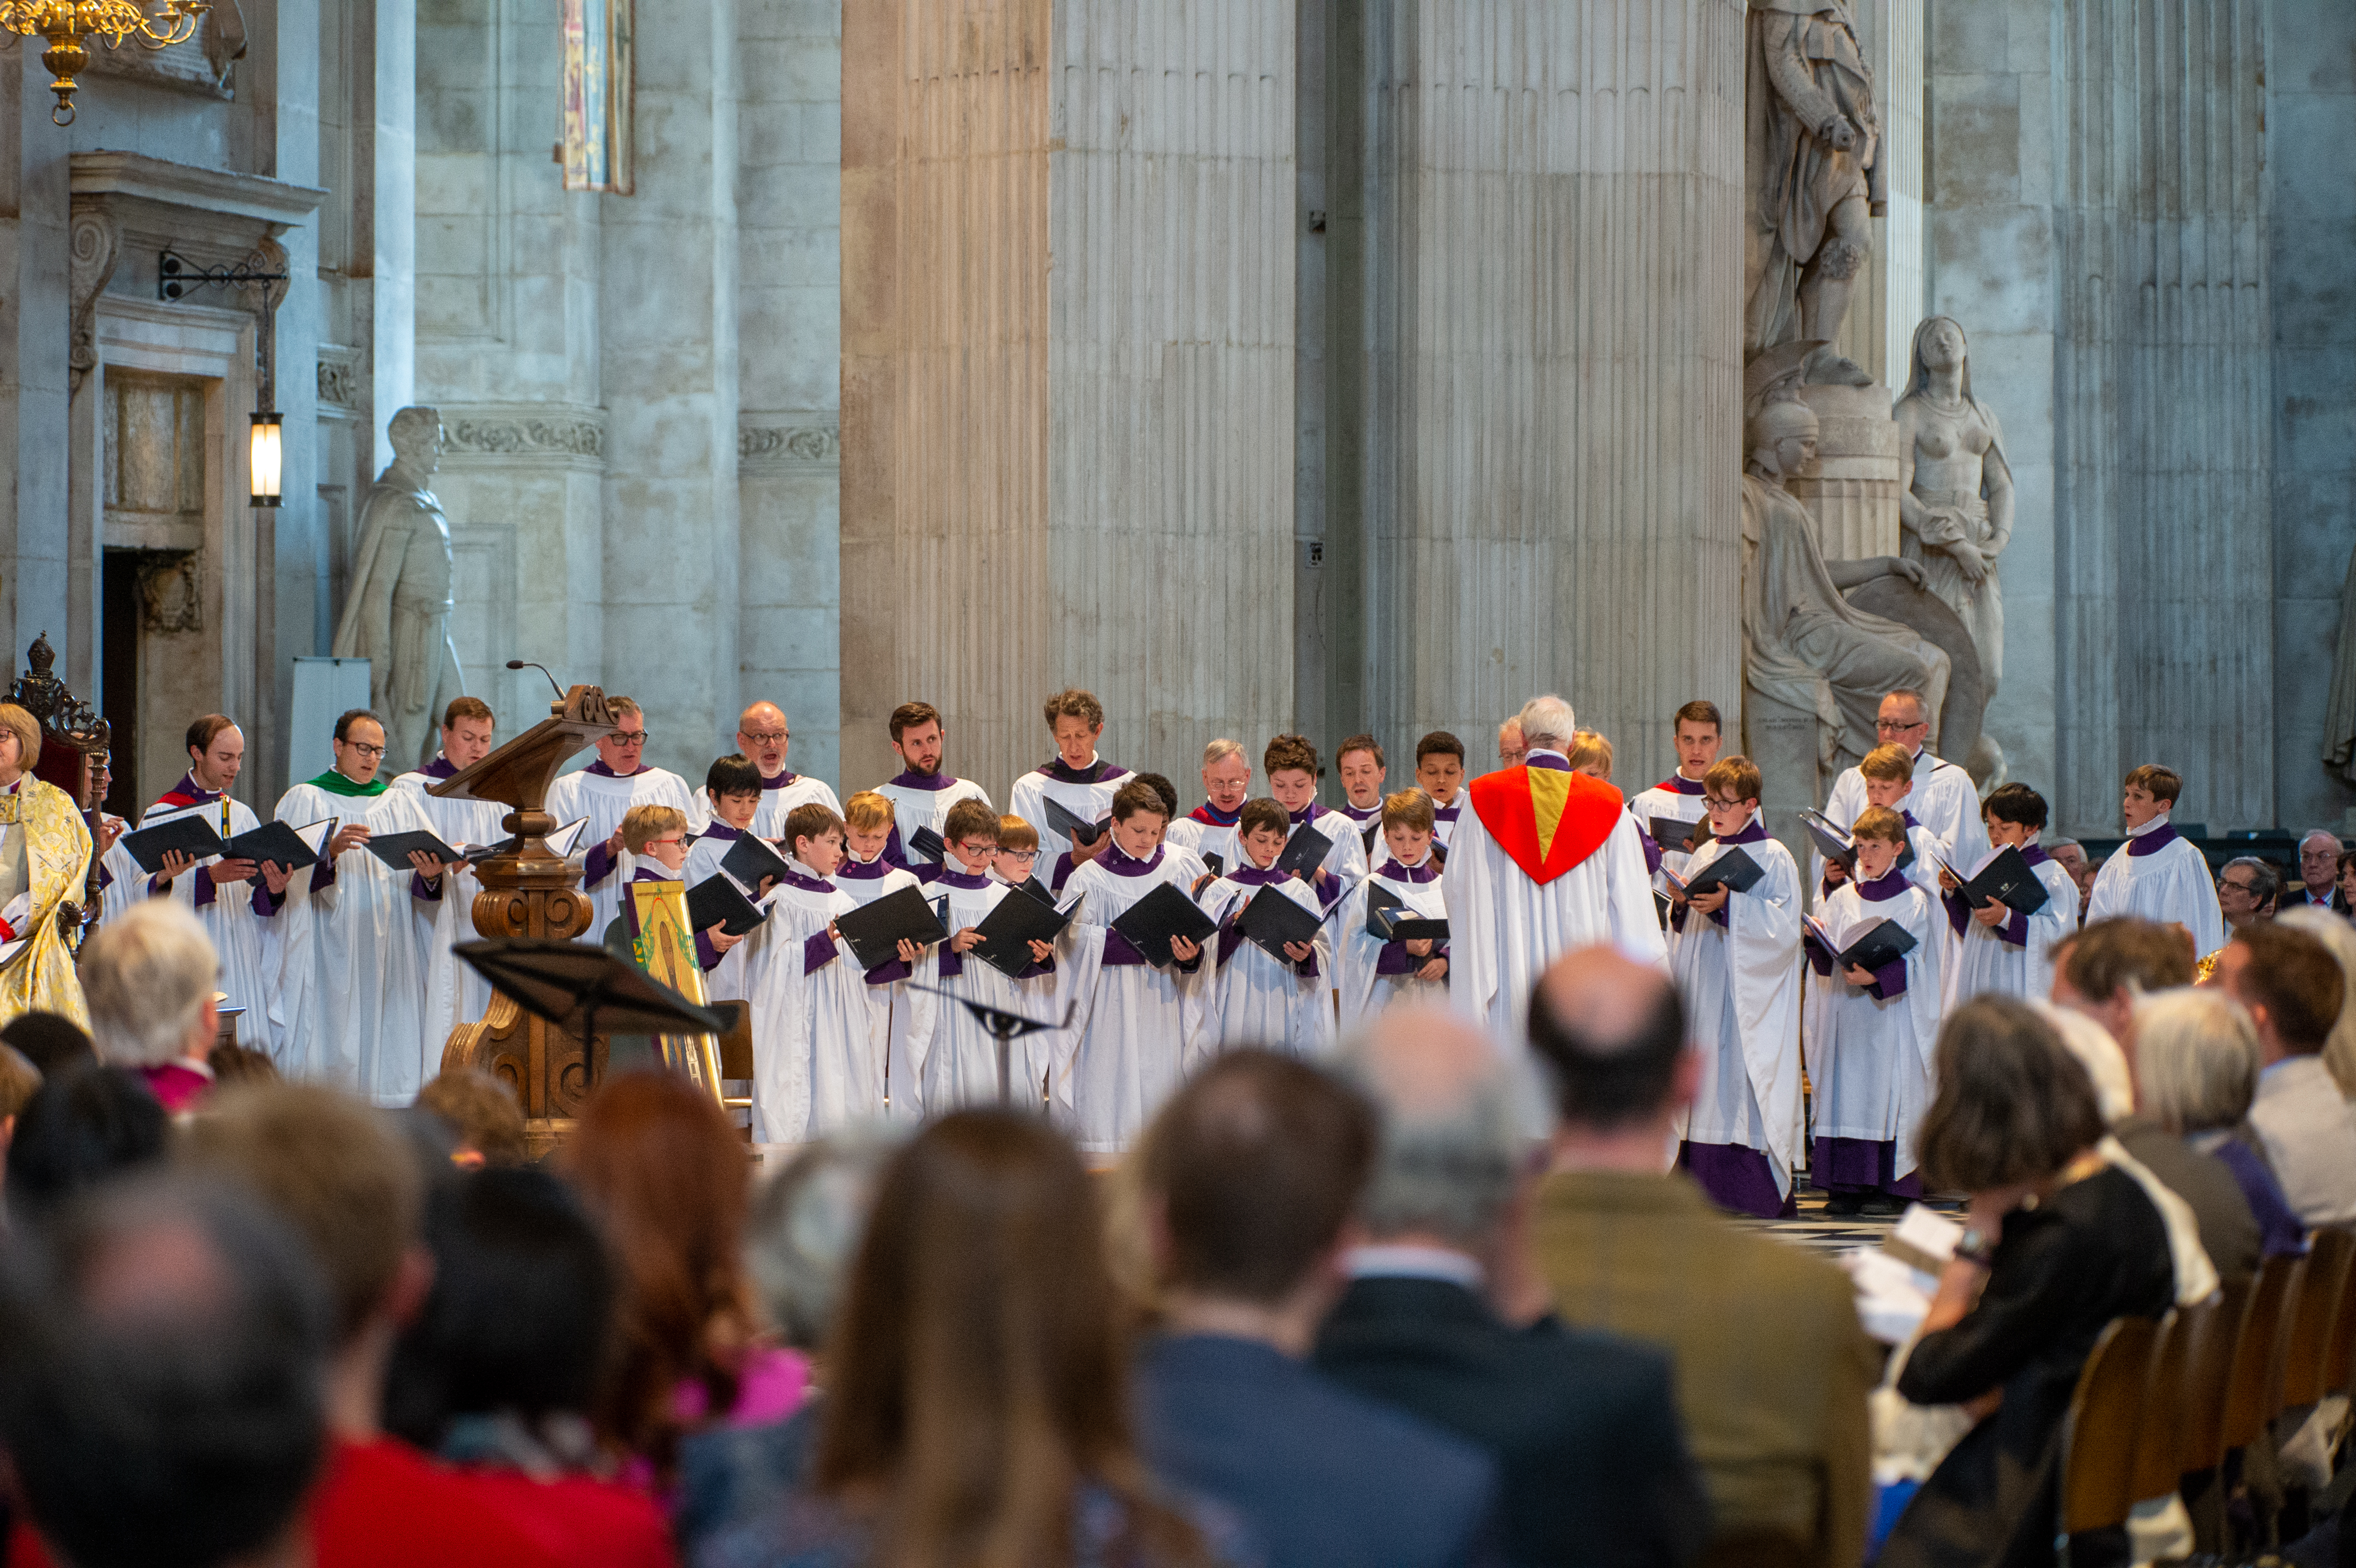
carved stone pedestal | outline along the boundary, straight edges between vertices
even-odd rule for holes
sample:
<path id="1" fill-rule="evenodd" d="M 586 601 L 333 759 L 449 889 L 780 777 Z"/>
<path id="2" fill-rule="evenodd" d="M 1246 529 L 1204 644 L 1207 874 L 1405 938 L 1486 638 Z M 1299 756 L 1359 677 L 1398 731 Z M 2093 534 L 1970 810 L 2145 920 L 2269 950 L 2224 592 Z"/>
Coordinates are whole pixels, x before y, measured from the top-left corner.
<path id="1" fill-rule="evenodd" d="M 1821 724 L 1814 712 L 1793 708 L 1752 688 L 1745 691 L 1743 750 L 1761 770 L 1762 784 L 1762 815 L 1769 833 L 1783 844 L 1803 869 L 1807 865 L 1810 844 L 1797 815 L 1803 807 L 1821 806 L 1834 776 L 1820 766 Z"/>
<path id="2" fill-rule="evenodd" d="M 1818 463 L 1805 472 L 1786 477 L 1786 489 L 1804 505 L 1816 523 L 1820 550 L 1826 560 L 1847 560 L 1900 553 L 1899 429 L 1891 414 L 1892 398 L 1887 388 L 1812 385 L 1799 389 L 1799 396 L 1819 419 Z"/>

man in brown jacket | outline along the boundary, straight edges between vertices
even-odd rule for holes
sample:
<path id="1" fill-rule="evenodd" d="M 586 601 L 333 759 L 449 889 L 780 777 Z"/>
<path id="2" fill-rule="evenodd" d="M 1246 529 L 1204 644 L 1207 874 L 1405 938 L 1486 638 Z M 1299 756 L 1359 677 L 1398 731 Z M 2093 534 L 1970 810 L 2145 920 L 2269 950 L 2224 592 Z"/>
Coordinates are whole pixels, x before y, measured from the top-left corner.
<path id="1" fill-rule="evenodd" d="M 1599 946 L 1565 955 L 1542 976 L 1528 1017 L 1532 1046 L 1551 1074 L 1559 1118 L 1530 1221 L 1532 1282 L 1568 1323 L 1612 1331 L 1664 1349 L 1674 1360 L 1678 1402 L 1692 1448 L 1707 1477 L 1719 1549 L 1748 1548 L 1744 1560 L 1804 1562 L 1848 1568 L 1861 1560 L 1871 1495 L 1868 1394 L 1878 1375 L 1879 1353 L 1861 1329 L 1846 1275 L 1793 1243 L 1744 1232 L 1719 1217 L 1688 1178 L 1662 1168 L 1675 1126 L 1698 1080 L 1677 993 L 1659 970 Z"/>

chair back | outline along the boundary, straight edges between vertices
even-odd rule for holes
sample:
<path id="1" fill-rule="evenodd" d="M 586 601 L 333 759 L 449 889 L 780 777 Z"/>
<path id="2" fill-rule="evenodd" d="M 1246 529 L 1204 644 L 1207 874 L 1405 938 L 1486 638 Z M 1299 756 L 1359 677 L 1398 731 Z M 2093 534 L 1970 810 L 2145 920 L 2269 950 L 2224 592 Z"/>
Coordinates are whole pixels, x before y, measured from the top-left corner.
<path id="1" fill-rule="evenodd" d="M 2254 1281 L 2243 1277 L 2225 1283 L 2216 1299 L 2179 1311 L 2176 1338 L 2182 1349 L 2172 1363 L 2182 1388 L 2177 1469 L 2186 1474 L 2215 1469 L 2222 1461 L 2226 1447 L 2223 1436 L 2225 1409 L 2236 1349 L 2254 1292 Z"/>
<path id="2" fill-rule="evenodd" d="M 2187 1392 L 2180 1369 L 2194 1326 L 2184 1311 L 2171 1311 L 2159 1321 L 2147 1371 L 2147 1381 L 2138 1422 L 2130 1484 L 2131 1497 L 2137 1501 L 2165 1496 L 2177 1490 Z"/>
<path id="3" fill-rule="evenodd" d="M 2343 1286 L 2334 1321 L 2327 1336 L 2324 1392 L 2347 1393 L 2356 1377 L 2356 1263 L 2352 1263 L 2349 1277 Z M 2347 1235 L 2351 1233 L 2333 1230 L 2329 1233 Z"/>
<path id="4" fill-rule="evenodd" d="M 2338 1323 L 2351 1264 L 2356 1262 L 2356 1237 L 2341 1230 L 2319 1230 L 2312 1239 L 2300 1289 L 2291 1306 L 2284 1365 L 2283 1402 L 2286 1409 L 2316 1403 L 2331 1386 L 2328 1381 L 2330 1338 Z"/>
<path id="5" fill-rule="evenodd" d="M 2226 1396 L 2222 1436 L 2226 1449 L 2242 1448 L 2256 1438 L 2280 1408 L 2281 1370 L 2285 1320 L 2305 1264 L 2303 1258 L 2275 1256 L 2264 1260 L 2236 1343 Z"/>
<path id="6" fill-rule="evenodd" d="M 2106 1325 L 2083 1366 L 2064 1420 L 2058 1530 L 2062 1539 L 2091 1530 L 2125 1525 L 2134 1506 L 2135 1443 L 2160 1324 L 2150 1318 L 2121 1317 Z"/>

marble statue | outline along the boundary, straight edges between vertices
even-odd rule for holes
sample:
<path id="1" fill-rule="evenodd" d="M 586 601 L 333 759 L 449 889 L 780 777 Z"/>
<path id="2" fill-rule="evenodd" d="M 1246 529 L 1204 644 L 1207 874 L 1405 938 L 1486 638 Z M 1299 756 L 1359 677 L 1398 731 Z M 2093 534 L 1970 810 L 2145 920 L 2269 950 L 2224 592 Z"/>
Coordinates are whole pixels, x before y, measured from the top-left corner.
<path id="1" fill-rule="evenodd" d="M 1930 706 L 1933 734 L 1948 682 L 1947 655 L 1910 628 L 1851 606 L 1843 592 L 1883 577 L 1901 576 L 1920 586 L 1924 568 L 1900 556 L 1826 562 L 1806 509 L 1785 490 L 1786 478 L 1814 459 L 1819 424 L 1815 412 L 1794 398 L 1770 398 L 1747 422 L 1745 471 L 1742 478 L 1743 634 L 1746 684 L 1752 689 L 1819 721 L 1819 765 L 1855 761 L 1874 746 L 1879 705 L 1886 693 L 1901 688 L 1922 691 Z"/>
<path id="2" fill-rule="evenodd" d="M 1872 74 L 1859 45 L 1847 0 L 1749 0 L 1746 101 L 1746 208 L 1744 347 L 1747 355 L 1801 338 L 1820 342 L 1806 376 L 1811 383 L 1869 386 L 1874 378 L 1832 350 L 1871 241 L 1871 217 L 1886 206 L 1878 158 L 1880 138 Z"/>
<path id="3" fill-rule="evenodd" d="M 453 602 L 453 560 L 448 521 L 427 484 L 438 468 L 444 436 L 436 409 L 412 406 L 393 414 L 387 433 L 396 454 L 370 491 L 359 516 L 360 541 L 332 650 L 335 656 L 369 658 L 371 705 L 385 720 L 388 768 L 401 772 L 422 764 L 447 701 L 466 692 L 450 628 Z"/>
<path id="4" fill-rule="evenodd" d="M 2352 556 L 2344 582 L 2332 675 L 2328 695 L 2322 760 L 2339 780 L 2356 785 L 2356 556 Z"/>

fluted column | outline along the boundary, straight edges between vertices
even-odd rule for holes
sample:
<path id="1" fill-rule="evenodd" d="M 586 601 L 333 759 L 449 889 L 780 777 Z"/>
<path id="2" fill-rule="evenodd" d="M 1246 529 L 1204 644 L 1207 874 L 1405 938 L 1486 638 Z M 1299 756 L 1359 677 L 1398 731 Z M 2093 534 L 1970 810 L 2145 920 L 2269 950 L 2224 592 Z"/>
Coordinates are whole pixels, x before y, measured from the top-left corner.
<path id="1" fill-rule="evenodd" d="M 945 710 L 955 768 L 1000 792 L 1049 750 L 1037 702 L 1058 687 L 1085 684 L 1106 701 L 1108 755 L 1186 779 L 1203 741 L 1224 732 L 1254 741 L 1287 725 L 1292 709 L 1293 35 L 1290 7 L 1249 0 L 865 0 L 844 8 L 842 508 L 842 783 L 855 787 L 893 772 L 883 720 L 895 703 L 921 697 Z"/>

